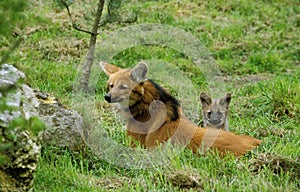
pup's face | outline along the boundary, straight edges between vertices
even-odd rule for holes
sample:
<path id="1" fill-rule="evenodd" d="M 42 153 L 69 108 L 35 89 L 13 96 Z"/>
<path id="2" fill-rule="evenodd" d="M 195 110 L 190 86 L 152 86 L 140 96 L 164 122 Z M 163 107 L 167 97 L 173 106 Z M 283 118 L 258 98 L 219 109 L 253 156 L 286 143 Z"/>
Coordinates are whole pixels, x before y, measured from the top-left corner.
<path id="1" fill-rule="evenodd" d="M 106 63 L 100 63 L 103 70 L 109 78 L 107 85 L 108 90 L 105 96 L 105 100 L 110 103 L 119 103 L 121 106 L 126 107 L 130 106 L 141 100 L 144 93 L 144 89 L 142 85 L 143 81 L 146 77 L 148 70 L 148 66 L 144 63 L 140 63 L 132 69 L 122 69 L 116 66 Z"/>
<path id="2" fill-rule="evenodd" d="M 200 98 L 202 106 L 202 110 L 204 121 L 204 125 L 206 126 L 210 126 L 218 128 L 222 128 L 222 127 L 226 122 L 226 118 L 227 120 L 229 106 L 231 99 L 231 95 L 230 93 L 226 93 L 222 98 L 218 99 L 212 99 L 205 93 L 201 93 Z"/>

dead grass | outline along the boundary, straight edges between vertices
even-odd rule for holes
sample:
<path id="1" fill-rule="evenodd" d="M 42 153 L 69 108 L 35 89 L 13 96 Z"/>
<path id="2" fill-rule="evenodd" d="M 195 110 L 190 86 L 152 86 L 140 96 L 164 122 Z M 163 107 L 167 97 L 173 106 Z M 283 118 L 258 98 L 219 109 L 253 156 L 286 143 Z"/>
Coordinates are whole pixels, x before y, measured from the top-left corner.
<path id="1" fill-rule="evenodd" d="M 132 180 L 130 178 L 126 177 L 112 177 L 100 178 L 92 177 L 94 178 L 89 178 L 90 182 L 90 183 L 93 187 L 96 186 L 103 188 L 101 189 L 110 190 L 114 190 L 122 188 L 122 187 L 130 185 L 132 182 Z"/>
<path id="2" fill-rule="evenodd" d="M 184 190 L 203 191 L 203 183 L 202 185 L 203 180 L 197 171 L 192 169 L 188 169 L 184 170 L 176 170 L 167 174 L 166 175 L 167 181 L 168 181 L 174 186 L 179 188 L 180 189 Z"/>
<path id="3" fill-rule="evenodd" d="M 291 180 L 295 182 L 296 181 L 300 180 L 300 158 L 292 159 L 287 157 L 281 156 L 274 154 L 259 154 L 257 158 L 253 159 L 250 160 L 250 168 L 252 172 L 257 174 L 261 172 L 263 169 L 267 168 L 275 174 L 278 175 L 286 173 L 289 173 L 290 175 Z"/>
<path id="4" fill-rule="evenodd" d="M 287 130 L 282 128 L 278 128 L 270 126 L 271 127 L 269 127 L 262 129 L 257 130 L 258 134 L 258 137 L 266 137 L 273 136 L 281 138 L 283 138 L 288 134 L 297 134 L 296 131 L 297 130 Z"/>

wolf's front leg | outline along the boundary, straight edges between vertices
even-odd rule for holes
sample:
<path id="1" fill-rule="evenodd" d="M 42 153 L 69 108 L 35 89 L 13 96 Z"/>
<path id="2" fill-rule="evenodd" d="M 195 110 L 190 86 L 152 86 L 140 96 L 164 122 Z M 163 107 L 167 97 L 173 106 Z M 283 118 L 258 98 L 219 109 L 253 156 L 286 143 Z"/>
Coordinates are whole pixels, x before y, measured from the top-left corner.
<path id="1" fill-rule="evenodd" d="M 164 141 L 168 139 L 164 135 L 164 126 L 166 123 L 167 113 L 167 109 L 164 103 L 159 100 L 152 101 L 149 107 L 149 111 L 151 118 L 149 121 L 145 122 L 147 127 L 148 131 L 145 142 L 146 147 L 151 147 L 155 146 Z"/>

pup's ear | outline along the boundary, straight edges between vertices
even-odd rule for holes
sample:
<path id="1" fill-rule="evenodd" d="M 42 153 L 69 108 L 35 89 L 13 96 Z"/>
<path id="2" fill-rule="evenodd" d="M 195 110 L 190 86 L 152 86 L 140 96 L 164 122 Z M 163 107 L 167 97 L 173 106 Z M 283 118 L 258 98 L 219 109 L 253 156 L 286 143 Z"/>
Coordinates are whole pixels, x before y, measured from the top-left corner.
<path id="1" fill-rule="evenodd" d="M 211 104 L 212 103 L 212 99 L 206 94 L 207 93 L 201 92 L 200 97 L 201 105 L 202 103 L 202 108 L 204 108 Z"/>
<path id="2" fill-rule="evenodd" d="M 148 67 L 146 63 L 142 62 L 138 63 L 131 71 L 131 79 L 135 82 L 141 82 L 147 78 L 148 71 Z"/>
<path id="3" fill-rule="evenodd" d="M 121 68 L 118 67 L 114 65 L 104 62 L 99 62 L 99 64 L 101 68 L 107 76 L 111 76 L 110 75 L 115 73 L 121 69 Z"/>
<path id="4" fill-rule="evenodd" d="M 227 93 L 220 99 L 220 103 L 219 101 L 220 105 L 221 105 L 227 108 L 228 108 L 231 101 L 232 95 L 231 97 L 231 93 Z"/>

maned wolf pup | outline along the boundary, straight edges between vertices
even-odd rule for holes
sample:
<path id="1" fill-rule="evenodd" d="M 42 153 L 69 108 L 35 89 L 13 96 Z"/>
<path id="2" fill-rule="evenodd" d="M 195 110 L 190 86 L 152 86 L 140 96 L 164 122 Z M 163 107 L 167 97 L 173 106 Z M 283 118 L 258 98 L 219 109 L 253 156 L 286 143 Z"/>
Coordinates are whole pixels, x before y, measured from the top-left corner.
<path id="1" fill-rule="evenodd" d="M 164 89 L 154 82 L 147 78 L 148 70 L 147 63 L 141 62 L 131 69 L 129 68 L 123 69 L 111 64 L 100 62 L 100 66 L 109 78 L 107 83 L 108 87 L 108 92 L 105 96 L 105 100 L 110 103 L 117 103 L 122 110 L 122 112 L 127 121 L 127 135 L 133 139 L 132 145 L 135 146 L 136 142 L 144 148 L 149 148 L 154 147 L 169 140 L 173 144 L 185 145 L 195 153 L 198 153 L 210 147 L 214 150 L 218 150 L 222 156 L 229 152 L 237 156 L 242 155 L 259 145 L 261 141 L 246 135 L 236 135 L 230 132 L 226 132 L 222 130 L 201 128 L 195 125 L 182 114 L 180 105 L 178 101 Z"/>
<path id="2" fill-rule="evenodd" d="M 210 99 L 212 98 L 205 93 L 203 91 L 200 95 L 200 99 L 202 106 L 202 114 L 204 122 L 204 126 L 212 127 L 215 128 L 222 129 L 225 131 L 229 131 L 228 126 L 228 118 L 229 106 L 231 99 L 231 93 L 226 93 L 222 98 L 216 99 Z"/>

